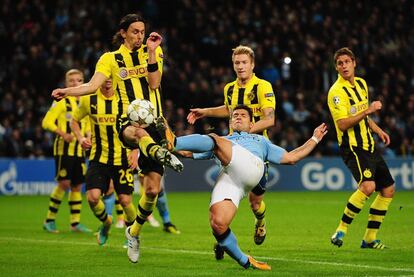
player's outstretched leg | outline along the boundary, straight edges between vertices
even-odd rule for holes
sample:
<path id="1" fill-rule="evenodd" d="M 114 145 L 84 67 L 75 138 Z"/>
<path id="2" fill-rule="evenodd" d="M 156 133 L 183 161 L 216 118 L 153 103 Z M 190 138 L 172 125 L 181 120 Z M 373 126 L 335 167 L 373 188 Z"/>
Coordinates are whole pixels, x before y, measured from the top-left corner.
<path id="1" fill-rule="evenodd" d="M 178 172 L 182 171 L 184 167 L 181 161 L 173 154 L 166 149 L 161 147 L 160 147 L 156 150 L 155 155 L 155 159 L 160 163 L 169 167 Z"/>

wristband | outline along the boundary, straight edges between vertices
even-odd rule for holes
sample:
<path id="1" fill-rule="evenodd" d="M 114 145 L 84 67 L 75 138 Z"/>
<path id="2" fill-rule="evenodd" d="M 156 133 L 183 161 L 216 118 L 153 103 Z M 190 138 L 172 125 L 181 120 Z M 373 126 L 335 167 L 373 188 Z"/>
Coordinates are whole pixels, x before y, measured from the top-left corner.
<path id="1" fill-rule="evenodd" d="M 314 136 L 311 137 L 311 139 L 315 142 L 316 142 L 317 145 L 319 142 L 318 138 Z"/>
<path id="2" fill-rule="evenodd" d="M 154 72 L 158 70 L 158 63 L 154 63 L 152 64 L 148 64 L 147 67 L 147 71 L 150 72 Z"/>

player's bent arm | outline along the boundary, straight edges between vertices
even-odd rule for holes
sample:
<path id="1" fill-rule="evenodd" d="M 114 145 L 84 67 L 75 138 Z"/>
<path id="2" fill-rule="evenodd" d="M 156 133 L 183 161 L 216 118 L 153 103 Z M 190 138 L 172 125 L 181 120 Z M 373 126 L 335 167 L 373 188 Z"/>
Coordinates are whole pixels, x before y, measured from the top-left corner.
<path id="1" fill-rule="evenodd" d="M 194 124 L 196 120 L 206 117 L 215 117 L 222 118 L 229 117 L 230 115 L 229 111 L 225 105 L 222 105 L 222 106 L 206 108 L 198 108 L 190 109 L 190 112 L 187 117 L 187 121 L 191 124 Z"/>
<path id="2" fill-rule="evenodd" d="M 308 140 L 301 146 L 289 152 L 287 152 L 283 155 L 281 160 L 280 161 L 281 164 L 294 164 L 301 160 L 310 154 L 312 150 L 313 150 L 326 134 L 327 132 L 327 127 L 325 123 L 322 123 L 321 125 L 316 128 L 315 129 L 312 137 Z"/>
<path id="3" fill-rule="evenodd" d="M 350 128 L 354 127 L 356 125 L 362 120 L 366 118 L 369 115 L 373 113 L 382 108 L 382 105 L 380 101 L 375 101 L 371 103 L 371 104 L 367 109 L 359 113 L 354 116 L 351 116 L 346 118 L 340 119 L 336 121 L 337 124 L 339 129 L 343 132 L 344 132 Z"/>
<path id="4" fill-rule="evenodd" d="M 260 133 L 269 128 L 275 125 L 275 112 L 273 108 L 266 108 L 263 110 L 263 114 L 264 114 L 263 118 L 258 121 L 254 123 L 253 127 L 250 129 L 250 133 Z"/>
<path id="5" fill-rule="evenodd" d="M 102 84 L 108 79 L 103 73 L 99 72 L 95 72 L 90 81 L 76 87 L 73 87 L 61 89 L 55 89 L 52 93 L 52 97 L 56 98 L 54 99 L 59 99 L 64 98 L 67 96 L 80 96 L 87 95 L 95 93 Z"/>

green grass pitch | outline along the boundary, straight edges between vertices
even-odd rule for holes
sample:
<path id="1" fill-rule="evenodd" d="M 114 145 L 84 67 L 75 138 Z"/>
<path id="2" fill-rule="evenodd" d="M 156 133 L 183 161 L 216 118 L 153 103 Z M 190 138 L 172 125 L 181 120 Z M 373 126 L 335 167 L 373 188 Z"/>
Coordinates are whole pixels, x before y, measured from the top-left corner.
<path id="1" fill-rule="evenodd" d="M 257 247 L 253 241 L 254 220 L 245 198 L 241 203 L 239 211 L 231 227 L 237 237 L 242 250 L 260 260 L 268 262 L 272 267 L 272 272 L 265 272 L 243 269 L 227 255 L 223 261 L 215 261 L 212 251 L 214 240 L 209 227 L 208 215 L 209 193 L 169 193 L 168 198 L 172 219 L 182 232 L 179 236 L 164 233 L 161 228 L 154 228 L 148 225 L 144 227 L 141 237 L 141 257 L 137 264 L 130 263 L 122 246 L 124 239 L 123 230 L 113 228 L 106 246 L 98 246 L 92 234 L 77 234 L 69 232 L 69 215 L 66 197 L 61 207 L 57 221 L 60 234 L 48 234 L 42 230 L 42 224 L 48 204 L 48 196 L 36 196 L 0 197 L 0 276 L 254 276 L 258 275 L 271 276 L 414 276 L 414 191 L 397 192 L 378 236 L 390 248 L 383 250 L 360 249 L 360 243 L 365 230 L 369 206 L 373 199 L 370 199 L 359 216 L 354 220 L 341 248 L 331 246 L 329 240 L 342 214 L 344 206 L 351 192 L 277 192 L 267 193 L 265 197 L 267 208 L 267 237 L 263 245 Z M 100 225 L 84 201 L 82 223 L 91 228 L 95 229 Z M 139 196 L 134 196 L 135 203 Z"/>

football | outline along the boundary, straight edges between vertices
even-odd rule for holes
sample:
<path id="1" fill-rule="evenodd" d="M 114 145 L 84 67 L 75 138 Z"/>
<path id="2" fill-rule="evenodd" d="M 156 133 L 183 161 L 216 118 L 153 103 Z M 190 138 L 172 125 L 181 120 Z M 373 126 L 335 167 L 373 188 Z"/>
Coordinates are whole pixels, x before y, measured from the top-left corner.
<path id="1" fill-rule="evenodd" d="M 155 108 L 154 106 L 150 101 L 142 99 L 136 99 L 130 103 L 127 110 L 127 114 L 128 118 L 131 123 L 132 124 L 144 128 L 154 122 L 156 116 L 155 115 Z"/>

